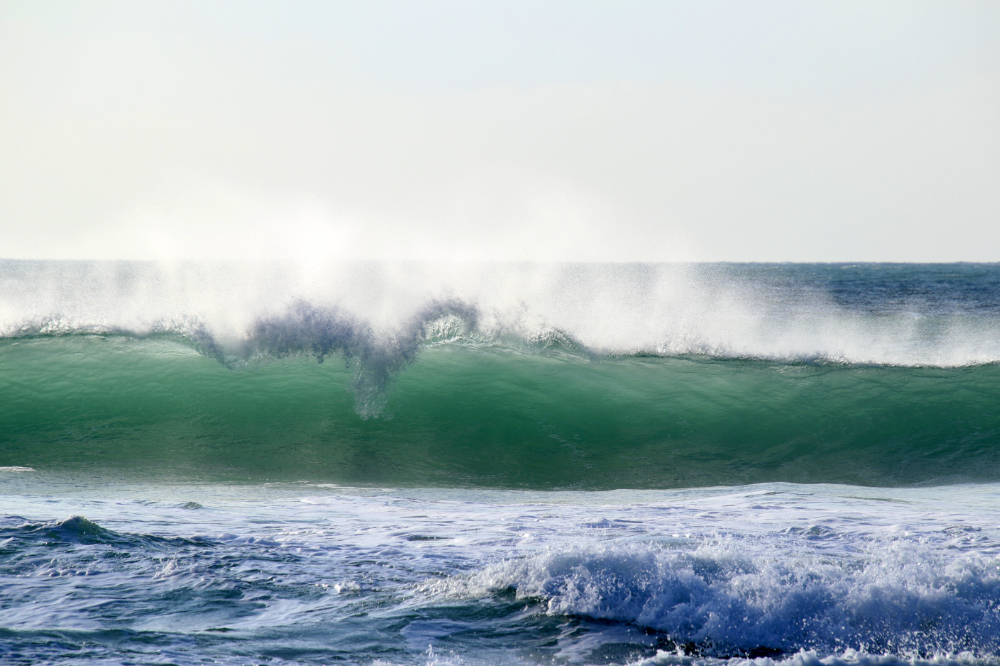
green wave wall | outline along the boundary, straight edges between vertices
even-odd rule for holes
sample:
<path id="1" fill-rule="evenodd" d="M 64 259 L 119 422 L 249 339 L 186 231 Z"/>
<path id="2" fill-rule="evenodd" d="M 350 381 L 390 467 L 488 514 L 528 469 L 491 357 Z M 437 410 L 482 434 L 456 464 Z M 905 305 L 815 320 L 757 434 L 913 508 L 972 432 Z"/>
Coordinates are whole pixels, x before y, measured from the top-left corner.
<path id="1" fill-rule="evenodd" d="M 0 345 L 0 466 L 30 466 L 34 469 L 224 481 L 301 480 L 354 484 L 603 489 L 687 487 L 778 481 L 842 483 L 885 486 L 1000 480 L 1000 366 L 990 365 L 947 369 L 797 364 L 703 358 L 630 357 L 593 360 L 566 354 L 549 354 L 451 344 L 424 346 L 415 362 L 393 380 L 381 418 L 363 419 L 355 409 L 351 370 L 334 357 L 324 363 L 302 358 L 233 370 L 173 340 L 102 336 L 68 336 L 9 340 Z"/>

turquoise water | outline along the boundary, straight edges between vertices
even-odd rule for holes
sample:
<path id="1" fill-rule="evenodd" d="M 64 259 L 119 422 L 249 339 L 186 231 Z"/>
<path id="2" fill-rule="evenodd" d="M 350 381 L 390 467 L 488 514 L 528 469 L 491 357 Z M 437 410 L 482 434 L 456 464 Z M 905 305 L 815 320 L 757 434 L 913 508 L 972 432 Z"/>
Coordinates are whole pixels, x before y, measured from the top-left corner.
<path id="1" fill-rule="evenodd" d="M 309 480 L 348 484 L 522 488 L 664 488 L 768 482 L 841 483 L 884 486 L 1000 480 L 1000 365 L 955 368 L 893 367 L 732 359 L 636 357 L 594 359 L 566 352 L 529 352 L 457 342 L 432 344 L 387 386 L 376 417 L 357 410 L 352 371 L 338 358 L 320 364 L 307 357 L 234 370 L 174 340 L 137 338 L 118 335 L 21 339 L 0 345 L 1 433 L 0 464 L 60 470 L 102 468 L 212 480 Z"/>

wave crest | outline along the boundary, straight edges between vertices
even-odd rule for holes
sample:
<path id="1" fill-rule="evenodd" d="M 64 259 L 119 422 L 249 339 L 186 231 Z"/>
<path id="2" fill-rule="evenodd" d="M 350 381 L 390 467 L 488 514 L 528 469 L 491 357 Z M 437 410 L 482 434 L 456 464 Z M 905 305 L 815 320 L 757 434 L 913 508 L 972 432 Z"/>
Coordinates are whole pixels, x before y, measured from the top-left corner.
<path id="1" fill-rule="evenodd" d="M 768 650 L 778 653 L 812 648 L 828 654 L 854 650 L 870 654 L 892 654 L 925 657 L 936 653 L 990 655 L 1000 649 L 1000 568 L 995 558 L 969 554 L 948 558 L 912 542 L 870 543 L 860 558 L 845 558 L 792 549 L 756 546 L 744 540 L 717 539 L 688 552 L 654 544 L 617 545 L 553 551 L 497 564 L 470 578 L 443 584 L 446 593 L 478 596 L 513 588 L 518 598 L 541 600 L 550 615 L 570 615 L 630 623 L 665 633 L 678 645 L 704 656 L 728 657 Z"/>

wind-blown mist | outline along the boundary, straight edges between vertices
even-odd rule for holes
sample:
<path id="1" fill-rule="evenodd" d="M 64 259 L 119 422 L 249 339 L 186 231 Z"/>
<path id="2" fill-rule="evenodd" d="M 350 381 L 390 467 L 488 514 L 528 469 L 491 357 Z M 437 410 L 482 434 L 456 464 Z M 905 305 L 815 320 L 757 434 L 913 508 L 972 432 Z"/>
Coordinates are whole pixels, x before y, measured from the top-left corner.
<path id="1" fill-rule="evenodd" d="M 461 334 L 485 343 L 514 344 L 558 338 L 589 354 L 713 355 L 721 357 L 947 367 L 1000 361 L 1000 329 L 992 315 L 1000 306 L 994 289 L 980 285 L 971 293 L 960 292 L 965 281 L 986 278 L 992 286 L 998 281 L 993 266 L 818 265 L 812 266 L 641 264 L 448 264 L 341 262 L 321 266 L 273 263 L 233 263 L 5 262 L 0 277 L 0 330 L 5 336 L 116 332 L 137 335 L 171 331 L 201 340 L 219 357 L 247 355 L 272 343 L 260 340 L 273 330 L 277 346 L 322 357 L 358 344 L 396 346 L 407 359 L 433 323 L 447 316 L 462 319 Z M 868 293 L 868 278 L 885 281 L 878 293 Z"/>

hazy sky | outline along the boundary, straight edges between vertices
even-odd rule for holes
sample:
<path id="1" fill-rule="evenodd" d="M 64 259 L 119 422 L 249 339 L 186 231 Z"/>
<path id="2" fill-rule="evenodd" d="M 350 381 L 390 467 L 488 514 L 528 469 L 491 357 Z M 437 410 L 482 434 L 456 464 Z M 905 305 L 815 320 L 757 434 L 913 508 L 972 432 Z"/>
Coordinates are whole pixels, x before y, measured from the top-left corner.
<path id="1" fill-rule="evenodd" d="M 1000 261 L 1000 1 L 854 2 L 517 2 L 177 2 L 35 2 L 0 0 L 0 258 L 335 258 L 812 261 Z"/>

